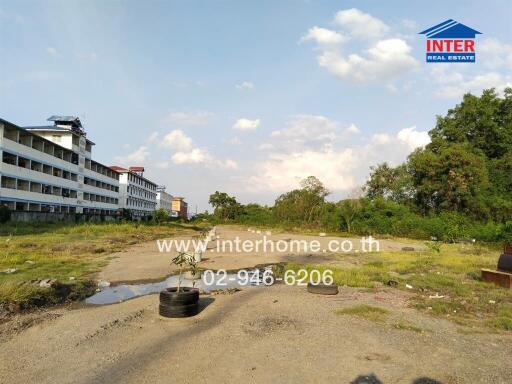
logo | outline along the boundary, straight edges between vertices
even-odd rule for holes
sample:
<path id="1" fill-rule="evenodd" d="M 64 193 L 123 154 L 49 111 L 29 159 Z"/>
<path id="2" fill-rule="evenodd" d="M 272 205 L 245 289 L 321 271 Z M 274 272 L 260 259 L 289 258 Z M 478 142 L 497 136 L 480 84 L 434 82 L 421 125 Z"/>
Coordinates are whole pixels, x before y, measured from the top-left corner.
<path id="1" fill-rule="evenodd" d="M 450 19 L 441 23 L 419 33 L 426 35 L 426 63 L 449 62 L 475 62 L 475 36 L 482 33 L 452 19 Z"/>

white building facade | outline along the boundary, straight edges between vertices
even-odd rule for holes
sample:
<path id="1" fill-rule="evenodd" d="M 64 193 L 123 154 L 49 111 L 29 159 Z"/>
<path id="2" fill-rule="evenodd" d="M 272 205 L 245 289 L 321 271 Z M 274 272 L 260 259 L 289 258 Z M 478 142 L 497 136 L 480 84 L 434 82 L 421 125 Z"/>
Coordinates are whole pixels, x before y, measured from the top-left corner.
<path id="1" fill-rule="evenodd" d="M 0 118 L 0 155 L 2 160 L 0 164 L 0 203 L 15 211 L 78 213 L 101 215 L 117 215 L 119 200 L 119 174 L 108 167 L 92 160 L 91 155 L 93 143 L 87 139 L 78 118 L 70 116 L 53 116 L 49 119 L 54 125 L 23 128 Z"/>
<path id="2" fill-rule="evenodd" d="M 146 219 L 154 213 L 157 203 L 157 184 L 143 177 L 144 167 L 134 167 L 126 168 L 115 166 L 110 168 L 119 174 L 119 207 L 130 212 L 133 219 L 137 220 Z"/>
<path id="3" fill-rule="evenodd" d="M 156 209 L 162 209 L 166 210 L 170 217 L 172 213 L 172 204 L 173 196 L 166 192 L 165 191 L 165 187 L 160 186 L 158 187 L 157 188 L 157 192 L 156 196 L 157 202 Z"/>

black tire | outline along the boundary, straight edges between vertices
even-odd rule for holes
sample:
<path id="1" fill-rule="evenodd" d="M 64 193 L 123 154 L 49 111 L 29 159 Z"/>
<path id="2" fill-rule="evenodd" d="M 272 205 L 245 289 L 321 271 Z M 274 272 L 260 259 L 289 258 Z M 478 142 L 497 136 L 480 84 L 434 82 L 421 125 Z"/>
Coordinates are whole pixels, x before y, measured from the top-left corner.
<path id="1" fill-rule="evenodd" d="M 512 254 L 503 253 L 500 257 L 498 261 L 497 268 L 499 271 L 511 273 L 512 271 Z"/>
<path id="2" fill-rule="evenodd" d="M 415 251 L 415 248 L 414 247 L 406 246 L 404 247 L 402 247 L 401 250 L 404 251 Z"/>
<path id="3" fill-rule="evenodd" d="M 180 288 L 179 294 L 174 286 L 173 288 L 167 288 L 160 292 L 160 302 L 162 305 L 175 306 L 187 305 L 197 303 L 199 296 L 199 290 L 195 288 L 185 287 Z"/>
<path id="4" fill-rule="evenodd" d="M 334 295 L 338 294 L 338 286 L 336 285 L 330 285 L 320 284 L 316 285 L 309 283 L 308 283 L 307 287 L 307 291 L 311 293 L 317 294 L 328 295 Z"/>
<path id="5" fill-rule="evenodd" d="M 171 318 L 181 318 L 193 316 L 197 314 L 199 310 L 199 303 L 195 302 L 197 303 L 185 305 L 176 305 L 172 306 L 159 304 L 159 314 L 164 317 Z"/>

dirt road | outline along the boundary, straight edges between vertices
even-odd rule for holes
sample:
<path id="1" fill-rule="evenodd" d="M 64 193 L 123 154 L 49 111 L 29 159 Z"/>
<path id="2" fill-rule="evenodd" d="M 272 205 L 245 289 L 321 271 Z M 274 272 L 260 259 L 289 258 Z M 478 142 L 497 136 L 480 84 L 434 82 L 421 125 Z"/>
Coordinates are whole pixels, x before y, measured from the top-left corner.
<path id="1" fill-rule="evenodd" d="M 360 238 L 345 238 L 312 236 L 284 233 L 276 233 L 266 236 L 264 229 L 261 234 L 249 232 L 245 229 L 233 227 L 219 226 L 217 232 L 220 239 L 209 243 L 207 251 L 203 254 L 203 260 L 200 264 L 200 268 L 217 270 L 219 269 L 234 270 L 253 267 L 257 265 L 291 261 L 306 263 L 314 263 L 345 266 L 345 262 L 333 252 L 329 252 L 329 241 L 336 245 L 344 241 L 352 242 L 354 249 L 350 253 L 356 256 L 361 251 Z M 99 279 L 114 282 L 129 282 L 162 279 L 177 269 L 170 265 L 170 259 L 178 253 L 174 249 L 168 253 L 159 251 L 156 241 L 135 245 L 128 250 L 110 255 L 111 260 L 109 264 L 99 275 Z M 222 245 L 216 246 L 223 240 L 240 238 L 240 242 L 249 241 L 254 245 L 258 241 L 263 241 L 264 236 L 275 245 L 273 253 L 269 245 L 266 253 L 261 251 L 263 245 L 260 245 L 260 251 L 255 250 L 247 252 L 239 253 L 233 244 L 233 251 L 226 245 L 223 250 Z M 307 252 L 294 250 L 289 252 L 279 252 L 277 248 L 277 242 L 289 242 L 293 240 L 318 241 L 320 247 L 318 252 Z M 412 246 L 418 249 L 424 248 L 421 243 L 406 243 L 390 240 L 379 240 L 380 250 L 399 251 L 405 246 Z M 190 240 L 192 237 L 177 237 L 172 240 L 185 241 Z"/>
<path id="2" fill-rule="evenodd" d="M 411 383 L 419 378 L 427 377 L 443 383 L 510 383 L 512 345 L 510 336 L 462 334 L 453 323 L 428 317 L 406 307 L 404 293 L 389 289 L 372 292 L 346 288 L 336 297 L 313 296 L 300 287 L 277 285 L 269 288 L 248 288 L 233 294 L 206 296 L 201 299 L 204 308 L 198 316 L 186 319 L 163 319 L 157 315 L 157 295 L 148 296 L 109 306 L 54 311 L 56 318 L 32 327 L 2 344 L 0 350 L 0 383 L 7 383 L 241 383 L 322 383 L 326 382 L 349 383 L 361 376 L 374 374 L 380 381 L 354 381 L 360 383 Z M 393 316 L 383 324 L 336 314 L 336 309 L 363 302 L 393 309 Z M 394 323 L 406 321 L 424 330 L 419 332 L 397 328 Z"/>
<path id="3" fill-rule="evenodd" d="M 511 383 L 512 334 L 471 333 L 452 322 L 435 318 L 408 307 L 407 302 L 410 293 L 390 288 L 363 289 L 342 288 L 337 296 L 319 296 L 308 293 L 305 288 L 280 284 L 269 287 L 248 287 L 239 292 L 201 296 L 202 311 L 195 317 L 184 319 L 166 319 L 158 316 L 158 295 L 151 295 L 112 305 L 100 306 L 77 305 L 73 308 L 61 308 L 45 311 L 38 315 L 23 315 L 0 327 L 0 383 L 224 383 L 446 383 Z M 167 256 L 160 258 L 150 244 L 118 255 L 101 275 L 104 279 L 124 281 L 161 278 L 169 273 Z M 339 258 L 328 253 L 305 255 L 254 254 L 241 256 L 211 252 L 203 264 L 205 268 L 235 269 L 265 263 L 306 258 L 308 262 L 340 263 Z M 385 319 L 374 321 L 337 313 L 341 309 L 363 303 L 387 309 L 390 313 Z M 220 228 L 220 238 L 239 235 L 245 238 L 259 235 L 229 228 Z M 399 250 L 404 244 L 384 241 L 381 246 Z M 279 234 L 275 238 L 291 238 L 297 235 Z M 330 239 L 319 238 L 323 243 Z"/>

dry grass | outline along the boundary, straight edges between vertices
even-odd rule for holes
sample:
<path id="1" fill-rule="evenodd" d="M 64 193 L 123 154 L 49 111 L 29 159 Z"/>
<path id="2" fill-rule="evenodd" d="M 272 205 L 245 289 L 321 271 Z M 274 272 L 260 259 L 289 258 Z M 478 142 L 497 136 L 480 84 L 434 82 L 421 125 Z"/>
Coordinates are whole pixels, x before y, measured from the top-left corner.
<path id="1" fill-rule="evenodd" d="M 50 278 L 69 283 L 87 280 L 104 265 L 108 262 L 108 254 L 122 250 L 134 244 L 159 238 L 171 237 L 178 233 L 193 232 L 193 227 L 170 223 L 160 225 L 133 223 L 87 223 L 75 225 L 52 223 L 24 224 L 9 223 L 0 225 L 0 271 L 13 268 L 17 271 L 13 273 L 0 272 L 0 303 L 13 301 L 22 302 L 36 296 L 44 294 L 44 290 L 31 284 L 21 285 L 25 281 Z"/>
<path id="2" fill-rule="evenodd" d="M 495 269 L 500 252 L 493 244 L 489 247 L 476 245 L 443 244 L 439 253 L 427 250 L 416 252 L 384 252 L 359 255 L 359 263 L 350 268 L 335 268 L 323 265 L 300 265 L 291 263 L 285 266 L 284 270 L 289 269 L 297 270 L 303 268 L 307 270 L 318 269 L 322 271 L 328 268 L 333 270 L 334 281 L 341 286 L 373 288 L 384 285 L 391 280 L 398 282 L 398 289 L 403 289 L 415 294 L 410 301 L 410 305 L 434 315 L 452 320 L 464 326 L 477 327 L 483 326 L 496 330 L 512 330 L 512 290 L 504 289 L 493 284 L 485 283 L 480 280 L 480 269 L 485 268 Z M 355 256 L 339 254 L 339 258 L 348 261 Z M 406 284 L 412 288 L 406 288 Z"/>

